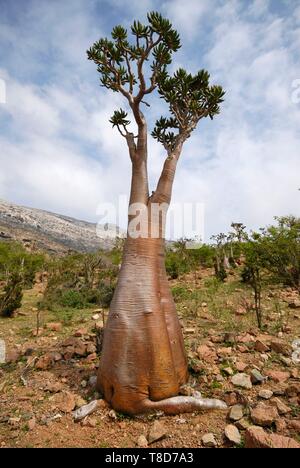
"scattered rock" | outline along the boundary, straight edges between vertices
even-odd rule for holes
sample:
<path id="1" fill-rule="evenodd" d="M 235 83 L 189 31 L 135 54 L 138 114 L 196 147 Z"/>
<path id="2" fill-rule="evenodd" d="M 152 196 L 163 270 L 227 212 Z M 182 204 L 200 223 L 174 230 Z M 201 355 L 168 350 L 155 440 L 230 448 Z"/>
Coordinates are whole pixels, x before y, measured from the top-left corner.
<path id="1" fill-rule="evenodd" d="M 300 308 L 300 300 L 295 300 L 289 303 L 289 307 L 293 309 L 297 309 Z"/>
<path id="2" fill-rule="evenodd" d="M 150 430 L 148 437 L 148 440 L 149 444 L 150 444 L 161 439 L 165 437 L 167 432 L 165 426 L 160 421 L 156 420 L 151 427 Z"/>
<path id="3" fill-rule="evenodd" d="M 240 316 L 246 315 L 247 314 L 247 310 L 243 307 L 239 306 L 241 307 L 238 307 L 235 311 L 235 315 Z"/>
<path id="4" fill-rule="evenodd" d="M 269 351 L 270 349 L 263 341 L 259 340 L 258 339 L 255 343 L 255 347 L 254 345 L 255 350 L 261 353 L 265 353 Z"/>
<path id="5" fill-rule="evenodd" d="M 21 354 L 19 350 L 15 349 L 8 349 L 6 355 L 6 362 L 8 363 L 12 363 L 17 362 L 20 358 Z"/>
<path id="6" fill-rule="evenodd" d="M 143 434 L 139 436 L 137 440 L 137 446 L 141 448 L 147 448 L 148 446 L 148 442 L 146 437 Z"/>
<path id="7" fill-rule="evenodd" d="M 291 365 L 292 365 L 292 359 L 289 358 L 284 356 L 280 356 L 280 359 L 283 364 L 288 367 Z"/>
<path id="8" fill-rule="evenodd" d="M 74 332 L 74 337 L 83 337 L 87 335 L 89 334 L 87 333 L 89 333 L 87 329 L 83 328 L 79 329 Z"/>
<path id="9" fill-rule="evenodd" d="M 101 330 L 105 327 L 104 326 L 103 320 L 99 320 L 101 321 L 97 321 L 94 326 L 94 329 L 97 330 Z"/>
<path id="10" fill-rule="evenodd" d="M 284 419 L 282 418 L 275 420 L 275 425 L 276 431 L 277 433 L 282 432 L 284 432 L 286 429 L 287 425 Z"/>
<path id="11" fill-rule="evenodd" d="M 273 392 L 271 390 L 263 389 L 264 390 L 260 390 L 260 392 L 258 394 L 259 397 L 263 399 L 268 400 L 273 396 Z"/>
<path id="12" fill-rule="evenodd" d="M 254 384 L 260 384 L 264 382 L 265 381 L 265 377 L 256 369 L 252 369 L 250 374 L 251 382 Z"/>
<path id="13" fill-rule="evenodd" d="M 55 362 L 59 362 L 58 361 L 62 360 L 62 356 L 61 354 L 57 352 L 52 352 L 54 353 L 50 353 L 50 355 Z"/>
<path id="14" fill-rule="evenodd" d="M 236 424 L 237 428 L 241 430 L 245 430 L 252 425 L 250 423 L 247 419 L 243 418 L 236 422 Z"/>
<path id="15" fill-rule="evenodd" d="M 259 403 L 255 408 L 251 409 L 251 413 L 250 411 L 252 421 L 256 424 L 260 426 L 271 426 L 275 420 L 279 417 L 276 407 L 270 405 L 266 405 L 263 403 Z"/>
<path id="16" fill-rule="evenodd" d="M 237 394 L 235 392 L 232 392 L 225 394 L 224 399 L 228 407 L 229 406 L 233 406 L 237 404 L 238 402 Z"/>
<path id="17" fill-rule="evenodd" d="M 206 345 L 202 345 L 197 348 L 197 353 L 200 359 L 206 361 L 210 362 L 218 360 L 217 359 L 217 355 L 214 349 L 211 348 Z"/>
<path id="18" fill-rule="evenodd" d="M 238 372 L 244 372 L 245 370 L 248 366 L 248 364 L 242 361 L 238 361 L 235 363 L 235 367 Z"/>
<path id="19" fill-rule="evenodd" d="M 57 393 L 63 390 L 63 385 L 59 382 L 51 382 L 47 381 L 44 387 L 45 392 L 46 391 L 49 391 L 51 393 Z"/>
<path id="20" fill-rule="evenodd" d="M 299 435 L 300 433 L 300 420 L 292 420 L 288 422 L 288 427 L 292 429 L 298 433 Z"/>
<path id="21" fill-rule="evenodd" d="M 35 365 L 36 369 L 42 370 L 46 370 L 47 369 L 53 365 L 53 359 L 51 355 L 49 354 L 45 354 L 39 358 Z"/>
<path id="22" fill-rule="evenodd" d="M 270 378 L 270 379 L 277 383 L 281 383 L 286 381 L 290 378 L 290 374 L 289 372 L 277 371 L 273 370 L 269 370 L 264 373 Z"/>
<path id="23" fill-rule="evenodd" d="M 2 364 L 6 362 L 6 345 L 4 340 L 2 339 L 0 339 L 0 364 Z"/>
<path id="24" fill-rule="evenodd" d="M 300 444 L 291 438 L 278 435 L 274 434 L 269 434 L 260 427 L 252 426 L 246 430 L 245 437 L 245 447 L 248 448 L 300 448 Z"/>
<path id="25" fill-rule="evenodd" d="M 219 373 L 216 377 L 216 381 L 221 383 L 225 381 L 224 377 L 220 374 Z"/>
<path id="26" fill-rule="evenodd" d="M 230 356 L 232 353 L 232 348 L 230 347 L 222 347 L 217 349 L 217 354 L 222 357 L 225 356 Z"/>
<path id="27" fill-rule="evenodd" d="M 88 381 L 88 385 L 92 387 L 95 387 L 97 382 L 97 376 L 95 375 L 91 375 L 93 376 L 90 376 Z"/>
<path id="28" fill-rule="evenodd" d="M 92 401 L 88 404 L 82 406 L 76 410 L 72 412 L 73 417 L 75 422 L 79 421 L 83 419 L 87 416 L 93 413 L 98 407 L 98 402 L 99 401 L 95 400 L 93 401 Z"/>
<path id="29" fill-rule="evenodd" d="M 97 354 L 95 353 L 91 353 L 93 354 L 89 354 L 86 358 L 85 361 L 88 363 L 90 363 L 96 360 L 97 358 Z"/>
<path id="30" fill-rule="evenodd" d="M 97 420 L 94 418 L 84 418 L 81 423 L 82 426 L 94 428 L 97 426 Z"/>
<path id="31" fill-rule="evenodd" d="M 186 334 L 194 334 L 196 330 L 194 329 L 196 328 L 185 328 L 184 331 Z"/>
<path id="32" fill-rule="evenodd" d="M 278 412 L 280 415 L 284 415 L 290 412 L 291 412 L 291 408 L 284 403 L 278 398 L 273 398 L 270 402 L 270 404 L 275 406 L 277 408 Z"/>
<path id="33" fill-rule="evenodd" d="M 294 379 L 300 379 L 300 374 L 298 369 L 292 369 L 291 372 L 291 377 Z"/>
<path id="34" fill-rule="evenodd" d="M 204 447 L 215 447 L 217 446 L 217 442 L 213 433 L 208 433 L 204 435 L 203 436 L 201 440 Z"/>
<path id="35" fill-rule="evenodd" d="M 214 343 L 222 343 L 223 341 L 223 340 L 222 336 L 214 335 L 215 336 L 211 336 L 211 341 Z"/>
<path id="36" fill-rule="evenodd" d="M 92 343 L 88 343 L 86 349 L 87 354 L 92 354 L 96 352 L 96 346 Z"/>
<path id="37" fill-rule="evenodd" d="M 279 354 L 283 354 L 285 356 L 290 356 L 292 352 L 292 347 L 288 344 L 284 342 L 280 341 L 272 341 L 270 345 L 271 349 L 275 352 Z"/>
<path id="38" fill-rule="evenodd" d="M 235 373 L 233 372 L 232 368 L 228 367 L 227 367 L 223 369 L 223 371 L 226 375 L 231 376 Z"/>
<path id="39" fill-rule="evenodd" d="M 84 399 L 83 399 L 80 395 L 76 397 L 76 401 L 75 404 L 76 408 L 80 408 L 87 404 L 86 400 Z"/>
<path id="40" fill-rule="evenodd" d="M 30 431 L 34 429 L 36 425 L 36 418 L 34 417 L 30 419 L 27 423 L 28 430 Z"/>
<path id="41" fill-rule="evenodd" d="M 85 344 L 81 341 L 78 341 L 77 345 L 74 348 L 74 353 L 79 356 L 85 356 L 87 352 L 87 348 Z"/>
<path id="42" fill-rule="evenodd" d="M 251 389 L 252 387 L 250 376 L 244 373 L 237 373 L 239 374 L 235 374 L 231 379 L 232 384 L 235 386 L 241 387 L 247 389 Z"/>
<path id="43" fill-rule="evenodd" d="M 233 421 L 237 421 L 243 418 L 243 406 L 241 405 L 235 405 L 230 409 L 229 414 L 229 419 Z"/>
<path id="44" fill-rule="evenodd" d="M 98 399 L 100 400 L 96 400 L 98 401 L 98 405 L 99 409 L 106 409 L 110 406 L 109 405 L 104 399 Z"/>
<path id="45" fill-rule="evenodd" d="M 227 343 L 231 344 L 231 345 L 235 344 L 236 340 L 236 336 L 235 334 L 231 332 L 227 332 L 226 334 L 225 332 L 224 338 L 224 342 Z"/>
<path id="46" fill-rule="evenodd" d="M 295 383 L 297 382 L 290 384 L 285 390 L 285 392 L 286 396 L 291 397 L 297 397 L 300 393 L 300 383 Z"/>
<path id="47" fill-rule="evenodd" d="M 254 337 L 248 333 L 246 333 L 246 334 L 238 336 L 237 338 L 237 342 L 239 343 L 243 343 L 243 344 L 252 342 L 256 341 Z"/>
<path id="48" fill-rule="evenodd" d="M 46 324 L 46 328 L 49 330 L 57 332 L 60 332 L 62 329 L 62 324 L 59 322 L 50 322 Z"/>
<path id="49" fill-rule="evenodd" d="M 68 392 L 60 392 L 62 393 L 58 393 L 54 396 L 54 400 L 58 409 L 63 412 L 65 413 L 69 413 L 75 408 L 76 402 L 75 396 L 72 393 Z"/>
<path id="50" fill-rule="evenodd" d="M 114 420 L 117 420 L 118 418 L 116 413 L 115 410 L 111 409 L 108 414 L 109 417 Z"/>
<path id="51" fill-rule="evenodd" d="M 228 440 L 233 443 L 237 445 L 239 445 L 241 442 L 241 436 L 236 426 L 230 424 L 225 427 L 225 435 Z"/>

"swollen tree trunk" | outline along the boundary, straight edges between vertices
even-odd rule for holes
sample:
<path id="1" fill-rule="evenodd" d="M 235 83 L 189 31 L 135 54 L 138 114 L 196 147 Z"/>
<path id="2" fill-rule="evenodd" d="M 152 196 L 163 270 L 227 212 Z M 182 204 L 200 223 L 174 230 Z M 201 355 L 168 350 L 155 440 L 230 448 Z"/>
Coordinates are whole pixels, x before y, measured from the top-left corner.
<path id="1" fill-rule="evenodd" d="M 123 261 L 118 281 L 105 331 L 103 350 L 100 363 L 99 378 L 99 386 L 106 399 L 116 410 L 125 412 L 134 413 L 144 412 L 145 400 L 149 399 L 155 401 L 161 400 L 178 394 L 179 387 L 187 381 L 187 369 L 182 336 L 172 297 L 166 282 L 166 275 L 164 270 L 162 254 L 163 248 L 161 239 L 132 239 L 128 237 L 125 247 Z"/>
<path id="2" fill-rule="evenodd" d="M 129 231 L 125 244 L 122 263 L 104 334 L 104 340 L 98 376 L 97 387 L 114 409 L 123 413 L 135 414 L 161 410 L 168 414 L 191 411 L 203 408 L 224 408 L 224 404 L 217 400 L 208 400 L 197 397 L 177 397 L 181 385 L 186 384 L 188 377 L 187 364 L 181 328 L 176 312 L 175 304 L 169 286 L 165 266 L 164 230 L 158 219 L 154 221 L 151 215 L 154 203 L 164 203 L 169 204 L 176 165 L 180 150 L 166 161 L 155 193 L 149 198 L 146 161 L 146 140 L 139 139 L 136 151 L 132 145 L 132 140 L 127 139 L 132 161 L 132 180 L 130 200 L 130 207 L 137 203 L 143 205 L 150 220 L 142 237 L 135 238 L 131 236 Z M 158 237 L 151 236 L 152 232 L 158 232 Z M 132 219 L 131 209 L 129 215 L 129 224 Z"/>

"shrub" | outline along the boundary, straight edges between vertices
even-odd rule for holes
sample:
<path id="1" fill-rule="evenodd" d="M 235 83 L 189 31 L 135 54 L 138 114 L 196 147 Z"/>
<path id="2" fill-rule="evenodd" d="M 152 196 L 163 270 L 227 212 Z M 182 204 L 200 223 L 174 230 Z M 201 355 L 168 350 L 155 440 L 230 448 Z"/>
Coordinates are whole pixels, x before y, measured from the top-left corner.
<path id="1" fill-rule="evenodd" d="M 0 315 L 7 317 L 12 317 L 14 312 L 21 307 L 22 299 L 23 295 L 22 291 L 22 287 L 23 281 L 21 276 L 17 273 L 13 273 L 8 280 L 3 293 L 2 297 L 0 297 Z"/>
<path id="2" fill-rule="evenodd" d="M 65 307 L 75 308 L 78 309 L 82 308 L 87 304 L 83 295 L 80 291 L 72 290 L 73 289 L 62 292 L 60 300 L 60 304 Z"/>

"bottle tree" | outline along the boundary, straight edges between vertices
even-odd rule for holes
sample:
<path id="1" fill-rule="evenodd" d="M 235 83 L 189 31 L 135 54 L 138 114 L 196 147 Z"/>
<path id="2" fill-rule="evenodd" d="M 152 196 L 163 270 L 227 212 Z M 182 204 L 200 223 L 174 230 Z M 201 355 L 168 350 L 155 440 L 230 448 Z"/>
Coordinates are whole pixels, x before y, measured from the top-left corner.
<path id="1" fill-rule="evenodd" d="M 130 130 L 131 123 L 125 110 L 121 109 L 115 111 L 110 121 L 126 141 L 132 168 L 132 176 L 128 218 L 129 224 L 120 271 L 106 326 L 97 384 L 98 388 L 113 408 L 124 413 L 135 414 L 159 410 L 172 414 L 204 408 L 222 408 L 226 405 L 219 400 L 177 396 L 180 388 L 188 379 L 187 363 L 181 329 L 168 282 L 165 268 L 164 217 L 171 198 L 172 187 L 178 160 L 184 144 L 202 118 L 213 117 L 219 113 L 219 105 L 223 100 L 224 92 L 221 86 L 209 85 L 210 74 L 204 69 L 193 75 L 180 68 L 172 76 L 167 72 L 172 60 L 172 54 L 180 48 L 180 36 L 169 21 L 156 12 L 147 14 L 147 25 L 135 20 L 131 28 L 131 43 L 126 29 L 119 25 L 112 30 L 111 39 L 103 38 L 96 42 L 87 52 L 88 58 L 96 64 L 102 86 L 120 94 L 124 97 L 133 116 L 136 132 Z M 165 159 L 155 191 L 149 194 L 147 167 L 147 143 L 148 135 L 147 122 L 142 107 L 149 104 L 144 100 L 156 90 L 169 107 L 169 115 L 157 120 L 152 136 L 162 144 L 166 153 Z M 140 222 L 135 221 L 138 213 Z M 161 207 L 161 215 L 156 207 Z"/>

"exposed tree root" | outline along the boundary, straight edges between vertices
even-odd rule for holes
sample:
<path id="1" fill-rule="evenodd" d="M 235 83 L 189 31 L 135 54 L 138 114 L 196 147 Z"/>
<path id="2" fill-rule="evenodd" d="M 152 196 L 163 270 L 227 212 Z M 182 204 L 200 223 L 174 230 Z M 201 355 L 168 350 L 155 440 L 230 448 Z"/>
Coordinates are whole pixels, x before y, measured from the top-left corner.
<path id="1" fill-rule="evenodd" d="M 174 415 L 181 413 L 187 413 L 201 410 L 218 409 L 226 409 L 227 407 L 226 403 L 220 400 L 216 399 L 209 399 L 200 397 L 190 396 L 176 396 L 159 401 L 155 402 L 148 400 L 144 401 L 144 411 L 141 405 L 141 412 L 146 412 L 163 411 L 165 414 Z"/>

